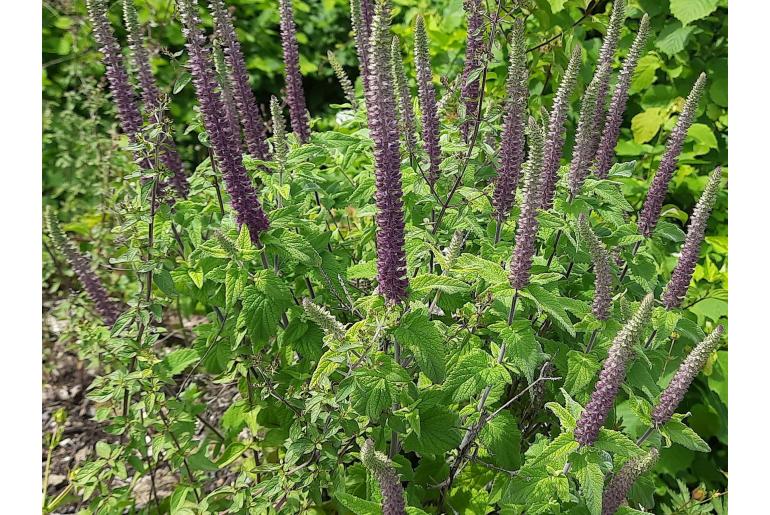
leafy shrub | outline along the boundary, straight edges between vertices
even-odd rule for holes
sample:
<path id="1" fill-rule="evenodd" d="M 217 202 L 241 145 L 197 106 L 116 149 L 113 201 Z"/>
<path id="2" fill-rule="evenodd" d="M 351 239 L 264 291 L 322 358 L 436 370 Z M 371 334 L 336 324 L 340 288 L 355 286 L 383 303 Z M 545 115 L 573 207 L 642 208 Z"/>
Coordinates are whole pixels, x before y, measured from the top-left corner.
<path id="1" fill-rule="evenodd" d="M 518 2 L 512 9 L 486 12 L 480 0 L 465 1 L 466 17 L 415 16 L 415 8 L 399 13 L 416 34 L 392 23 L 389 1 L 352 0 L 353 53 L 366 71 L 356 97 L 343 67 L 331 63 L 342 84 L 332 120 L 307 119 L 307 90 L 291 1 L 279 2 L 287 98 L 271 100 L 269 141 L 251 92 L 244 59 L 223 1 L 211 1 L 217 42 L 210 44 L 195 0 L 177 1 L 188 61 L 179 89 L 189 80 L 197 100 L 183 135 L 169 122 L 176 114 L 162 94 L 154 97 L 141 37 L 131 29 L 131 52 L 123 54 L 105 0 L 88 0 L 88 11 L 101 52 L 122 138 L 104 155 L 83 150 L 81 158 L 107 185 L 79 184 L 104 204 L 102 217 L 60 225 L 55 212 L 46 212 L 50 257 L 69 261 L 96 311 L 77 310 L 77 351 L 100 372 L 88 392 L 105 435 L 92 459 L 72 472 L 73 487 L 91 512 L 252 513 L 285 512 L 422 513 L 457 512 L 556 513 L 673 512 L 690 502 L 688 487 L 706 485 L 713 492 L 694 501 L 702 512 L 722 512 L 724 479 L 710 475 L 715 465 L 677 485 L 677 468 L 694 463 L 726 439 L 726 432 L 698 436 L 709 419 L 726 411 L 726 351 L 719 350 L 726 321 L 721 306 L 725 280 L 710 254 L 722 241 L 706 224 L 724 203 L 722 158 L 714 134 L 725 114 L 706 112 L 710 125 L 699 123 L 704 96 L 719 104 L 723 91 L 698 70 L 679 70 L 685 98 L 662 107 L 671 86 L 652 87 L 658 69 L 672 70 L 685 42 L 699 34 L 689 23 L 710 14 L 671 2 L 680 26 L 670 24 L 654 5 L 646 16 L 637 4 L 613 3 L 600 46 L 573 22 L 569 37 L 564 25 L 580 1 Z M 698 185 L 693 218 L 665 202 L 682 181 Z M 652 103 L 631 118 L 631 138 L 622 126 L 628 95 L 645 91 Z M 170 154 L 178 143 L 181 156 L 198 156 L 193 170 L 176 169 Z M 52 287 L 73 282 L 58 263 L 45 271 Z M 671 61 L 645 51 L 649 34 L 664 26 L 654 45 Z M 96 274 L 88 255 L 119 273 Z M 149 494 L 139 500 L 136 484 L 149 478 Z M 59 203 L 76 192 L 51 186 Z M 55 123 L 50 144 L 69 136 Z M 103 109 L 103 97 L 94 94 L 92 113 Z M 159 477 L 172 478 L 173 489 L 161 490 Z M 107 130 L 108 123 L 94 121 L 87 131 Z M 129 78 L 138 69 L 140 96 Z M 705 366 L 709 377 L 690 386 Z M 79 208 L 60 216 L 77 220 Z M 286 134 L 285 109 L 293 132 Z"/>

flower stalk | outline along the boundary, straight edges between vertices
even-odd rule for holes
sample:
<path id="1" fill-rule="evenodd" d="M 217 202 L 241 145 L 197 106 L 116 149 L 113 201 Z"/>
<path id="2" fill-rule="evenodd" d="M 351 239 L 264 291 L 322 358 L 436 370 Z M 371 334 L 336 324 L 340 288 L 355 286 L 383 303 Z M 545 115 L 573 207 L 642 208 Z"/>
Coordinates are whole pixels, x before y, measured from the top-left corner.
<path id="1" fill-rule="evenodd" d="M 435 88 L 432 81 L 432 72 L 430 60 L 429 45 L 424 19 L 421 15 L 417 15 L 415 22 L 414 37 L 415 44 L 414 55 L 418 87 L 418 99 L 420 108 L 422 129 L 422 136 L 429 163 L 427 178 L 429 184 L 432 188 L 438 179 L 440 173 L 441 155 L 439 140 L 439 122 Z"/>
<path id="2" fill-rule="evenodd" d="M 299 64 L 299 51 L 296 36 L 296 28 L 293 16 L 292 0 L 279 0 L 280 26 L 285 69 L 286 91 L 292 129 L 301 143 L 306 143 L 310 137 L 310 128 Z"/>

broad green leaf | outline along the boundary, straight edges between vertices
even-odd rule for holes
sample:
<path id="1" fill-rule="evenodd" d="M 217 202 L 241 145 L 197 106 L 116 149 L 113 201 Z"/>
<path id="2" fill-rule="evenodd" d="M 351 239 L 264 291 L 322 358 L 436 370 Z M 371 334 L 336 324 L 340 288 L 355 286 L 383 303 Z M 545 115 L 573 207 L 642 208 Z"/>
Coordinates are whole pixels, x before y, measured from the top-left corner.
<path id="1" fill-rule="evenodd" d="M 376 261 L 369 261 L 367 262 L 360 262 L 347 268 L 347 279 L 374 279 L 377 274 Z"/>
<path id="2" fill-rule="evenodd" d="M 222 455 L 217 459 L 216 463 L 220 469 L 223 468 L 233 462 L 240 457 L 247 448 L 247 445 L 239 442 L 234 442 L 227 447 Z"/>
<path id="3" fill-rule="evenodd" d="M 604 475 L 596 459 L 593 454 L 586 454 L 588 455 L 576 457 L 573 467 L 575 476 L 580 485 L 580 490 L 584 498 L 591 515 L 601 515 L 602 511 L 602 495 L 604 487 Z"/>
<path id="4" fill-rule="evenodd" d="M 338 492 L 334 496 L 342 505 L 356 515 L 382 515 L 382 509 L 380 504 L 378 503 L 362 499 L 346 493 Z"/>
<path id="5" fill-rule="evenodd" d="M 634 441 L 620 432 L 604 428 L 601 428 L 594 446 L 597 449 L 606 451 L 618 455 L 626 457 L 630 457 L 638 455 L 641 451 Z"/>
<path id="6" fill-rule="evenodd" d="M 393 332 L 394 338 L 414 353 L 417 363 L 423 373 L 435 383 L 442 383 L 446 376 L 446 350 L 444 344 L 444 339 L 442 335 L 428 316 L 427 309 L 423 308 L 406 313 L 401 320 L 398 326 Z"/>
<path id="7" fill-rule="evenodd" d="M 434 406 L 429 408 L 420 409 L 420 435 L 412 433 L 404 440 L 404 449 L 415 451 L 419 454 L 441 455 L 457 447 L 461 441 L 460 421 L 458 415 L 444 406 Z"/>
<path id="8" fill-rule="evenodd" d="M 718 5 L 718 0 L 670 0 L 670 8 L 671 14 L 685 25 L 705 17 L 715 11 Z"/>
<path id="9" fill-rule="evenodd" d="M 506 345 L 506 354 L 516 367 L 527 379 L 529 383 L 533 382 L 535 373 L 538 369 L 539 365 L 545 358 L 540 345 L 535 338 L 530 322 L 526 320 L 520 320 L 515 322 L 510 326 L 506 326 L 500 331 L 500 336 Z"/>
<path id="10" fill-rule="evenodd" d="M 530 285 L 519 293 L 523 296 L 529 298 L 534 301 L 541 309 L 547 313 L 565 330 L 572 336 L 576 336 L 576 332 L 570 319 L 558 297 L 551 292 L 538 285 Z"/>
<path id="11" fill-rule="evenodd" d="M 283 230 L 279 237 L 271 234 L 265 234 L 261 236 L 262 241 L 267 251 L 288 259 L 294 260 L 309 266 L 318 267 L 321 263 L 321 257 L 306 238 L 290 230 Z"/>
<path id="12" fill-rule="evenodd" d="M 635 169 L 637 162 L 634 160 L 632 161 L 616 163 L 612 166 L 608 173 L 608 177 L 631 177 Z"/>
<path id="13" fill-rule="evenodd" d="M 593 355 L 574 350 L 570 350 L 567 354 L 568 370 L 564 385 L 565 389 L 573 395 L 579 393 L 595 379 L 602 366 Z"/>
<path id="14" fill-rule="evenodd" d="M 679 420 L 671 419 L 660 431 L 672 441 L 681 445 L 691 450 L 702 452 L 710 452 L 710 447 L 696 432 Z"/>
<path id="15" fill-rule="evenodd" d="M 181 348 L 171 352 L 163 360 L 164 365 L 172 376 L 180 373 L 190 365 L 196 362 L 200 357 L 198 353 L 195 349 L 187 348 Z"/>
<path id="16" fill-rule="evenodd" d="M 552 13 L 555 14 L 559 12 L 564 9 L 564 5 L 566 4 L 567 0 L 548 0 L 548 2 L 551 8 Z"/>
<path id="17" fill-rule="evenodd" d="M 687 42 L 695 27 L 691 26 L 682 26 L 679 22 L 674 22 L 666 25 L 661 32 L 655 42 L 656 47 L 670 57 L 680 52 L 685 49 Z"/>
<path id="18" fill-rule="evenodd" d="M 640 58 L 634 75 L 633 77 L 630 91 L 631 93 L 642 92 L 651 86 L 656 81 L 656 72 L 661 66 L 663 64 L 659 56 L 651 53 Z"/>
<path id="19" fill-rule="evenodd" d="M 480 441 L 487 449 L 495 463 L 499 466 L 510 470 L 517 469 L 520 465 L 520 458 L 521 434 L 516 420 L 510 412 L 506 411 L 502 411 L 485 425 L 479 435 Z"/>
<path id="20" fill-rule="evenodd" d="M 269 338 L 277 334 L 277 328 L 282 315 L 292 303 L 292 297 L 287 287 L 281 279 L 277 277 L 272 270 L 259 270 L 254 277 L 254 283 L 244 288 L 242 302 L 243 306 L 238 318 L 238 327 L 246 327 L 253 344 L 259 346 L 264 345 Z"/>
<path id="21" fill-rule="evenodd" d="M 657 107 L 651 107 L 633 117 L 631 125 L 634 141 L 639 144 L 648 142 L 657 134 L 664 122 L 666 117 L 664 109 Z"/>
<path id="22" fill-rule="evenodd" d="M 427 294 L 437 290 L 447 294 L 453 294 L 468 291 L 470 286 L 463 281 L 444 275 L 426 274 L 422 274 L 410 280 L 410 286 L 413 291 L 422 294 Z"/>
<path id="23" fill-rule="evenodd" d="M 481 392 L 487 385 L 485 380 L 484 371 L 494 366 L 495 362 L 491 355 L 480 349 L 473 349 L 461 357 L 451 369 L 444 383 L 443 387 L 448 396 L 453 402 L 461 402 Z"/>
<path id="24" fill-rule="evenodd" d="M 696 155 L 707 154 L 710 150 L 718 148 L 717 138 L 711 128 L 705 124 L 695 123 L 690 128 L 686 136 L 696 142 L 694 152 Z"/>
<path id="25" fill-rule="evenodd" d="M 506 271 L 498 264 L 470 254 L 463 254 L 457 258 L 453 270 L 465 274 L 469 277 L 480 277 L 489 283 L 493 286 L 503 283 L 507 283 L 508 279 Z"/>

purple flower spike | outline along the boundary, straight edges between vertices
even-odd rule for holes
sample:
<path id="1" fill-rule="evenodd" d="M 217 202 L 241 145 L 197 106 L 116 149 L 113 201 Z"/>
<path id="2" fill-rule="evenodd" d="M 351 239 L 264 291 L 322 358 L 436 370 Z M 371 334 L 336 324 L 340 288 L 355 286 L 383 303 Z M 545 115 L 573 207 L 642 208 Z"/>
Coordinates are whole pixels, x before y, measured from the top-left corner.
<path id="1" fill-rule="evenodd" d="M 616 336 L 609 350 L 608 356 L 604 363 L 594 390 L 589 401 L 578 420 L 574 434 L 577 442 L 582 446 L 590 446 L 595 442 L 600 429 L 603 425 L 619 391 L 626 374 L 627 366 L 634 352 L 633 347 L 650 319 L 653 305 L 653 296 L 649 293 L 642 301 L 637 311 Z"/>
<path id="2" fill-rule="evenodd" d="M 390 60 L 391 42 L 389 27 L 390 11 L 390 0 L 378 0 L 375 6 L 375 15 L 371 26 L 370 55 L 370 88 L 366 92 L 366 104 L 370 133 L 374 143 L 376 199 L 377 247 L 377 262 L 379 291 L 389 303 L 402 302 L 407 296 L 406 257 L 404 249 L 404 222 L 400 163 L 399 138 L 394 89 Z"/>
<path id="3" fill-rule="evenodd" d="M 383 454 L 375 450 L 373 440 L 367 439 L 360 451 L 360 456 L 363 464 L 375 478 L 379 485 L 382 496 L 382 511 L 383 515 L 406 515 L 403 487 L 398 476 L 394 470 L 392 462 Z"/>
<path id="4" fill-rule="evenodd" d="M 266 141 L 265 125 L 263 121 L 250 85 L 243 55 L 237 38 L 232 19 L 225 5 L 223 0 L 210 0 L 210 6 L 215 23 L 216 33 L 222 45 L 233 88 L 233 95 L 237 106 L 246 144 L 249 154 L 258 159 L 263 160 L 268 159 L 268 147 Z"/>
<path id="5" fill-rule="evenodd" d="M 368 91 L 369 69 L 369 37 L 370 21 L 366 21 L 364 17 L 363 9 L 371 7 L 368 0 L 350 0 L 351 21 L 359 64 L 360 74 L 362 81 L 364 92 Z"/>
<path id="6" fill-rule="evenodd" d="M 588 247 L 592 259 L 595 277 L 595 291 L 592 309 L 594 316 L 599 320 L 607 320 L 609 316 L 612 299 L 612 274 L 607 250 L 591 228 L 586 216 L 581 214 L 578 222 L 578 226 L 581 237 Z"/>
<path id="7" fill-rule="evenodd" d="M 291 0 L 280 0 L 280 24 L 285 70 L 287 101 L 289 108 L 291 127 L 301 143 L 306 143 L 310 137 L 310 129 L 308 116 L 299 65 L 299 52 L 296 37 L 296 29 L 293 17 L 293 9 Z"/>
<path id="8" fill-rule="evenodd" d="M 223 176 L 227 190 L 239 224 L 247 226 L 252 242 L 259 246 L 259 234 L 269 227 L 269 221 L 259 201 L 255 190 L 242 162 L 240 140 L 237 133 L 239 127 L 234 127 L 231 119 L 222 115 L 226 110 L 217 87 L 216 75 L 209 52 L 205 47 L 205 39 L 200 29 L 200 21 L 197 14 L 197 4 L 193 4 L 191 0 L 178 0 L 179 11 L 183 24 L 183 30 L 189 55 L 189 66 L 199 103 L 204 125 L 214 150 L 214 156 Z"/>
<path id="9" fill-rule="evenodd" d="M 525 132 L 528 98 L 528 73 L 526 63 L 526 53 L 524 33 L 524 21 L 519 19 L 514 23 L 511 38 L 510 61 L 507 82 L 507 98 L 502 136 L 501 151 L 501 166 L 496 179 L 492 200 L 496 220 L 502 223 L 507 218 L 513 204 L 518 183 L 525 155 Z"/>
<path id="10" fill-rule="evenodd" d="M 161 95 L 152 72 L 148 53 L 143 43 L 137 13 L 132 0 L 124 0 L 123 7 L 125 24 L 127 29 L 133 63 L 139 79 L 146 114 L 154 116 L 154 123 L 162 124 L 166 121 L 162 109 Z M 170 181 L 180 198 L 186 198 L 189 191 L 189 186 L 182 162 L 173 138 L 170 134 L 162 133 L 159 144 L 161 148 L 160 159 L 172 174 Z"/>
<path id="11" fill-rule="evenodd" d="M 118 110 L 118 116 L 122 130 L 130 139 L 135 141 L 136 137 L 142 126 L 142 117 L 136 101 L 134 92 L 124 65 L 121 49 L 115 37 L 107 15 L 107 10 L 104 0 L 87 0 L 87 5 L 94 32 L 94 36 L 100 47 L 106 69 L 106 74 L 113 98 Z"/>
<path id="12" fill-rule="evenodd" d="M 666 309 L 673 309 L 680 306 L 685 297 L 697 263 L 709 216 L 715 202 L 721 178 L 721 167 L 717 167 L 710 176 L 707 185 L 694 210 L 690 221 L 685 242 L 682 248 L 678 262 L 664 291 L 661 299 Z"/>
<path id="13" fill-rule="evenodd" d="M 470 136 L 478 115 L 478 102 L 480 94 L 480 80 L 478 76 L 471 78 L 475 71 L 481 68 L 484 60 L 483 50 L 484 36 L 484 14 L 481 0 L 464 0 L 464 8 L 467 19 L 467 34 L 465 60 L 464 67 L 461 78 L 461 98 L 465 106 L 465 116 L 461 126 L 461 134 L 466 142 Z"/>
<path id="14" fill-rule="evenodd" d="M 575 87 L 581 63 L 582 49 L 578 44 L 573 49 L 569 62 L 555 97 L 549 120 L 547 140 L 545 146 L 545 160 L 543 174 L 544 178 L 542 208 L 548 211 L 552 206 L 558 178 L 558 173 L 564 142 L 565 121 L 569 110 L 569 99 Z"/>
<path id="15" fill-rule="evenodd" d="M 656 427 L 662 426 L 669 421 L 695 378 L 704 366 L 711 355 L 718 347 L 724 330 L 723 325 L 718 325 L 707 337 L 694 348 L 680 366 L 668 386 L 662 393 L 659 401 L 652 413 L 652 420 Z"/>
<path id="16" fill-rule="evenodd" d="M 607 62 L 603 63 L 600 62 L 592 80 L 589 84 L 583 97 L 575 139 L 575 144 L 568 177 L 568 183 L 571 200 L 577 196 L 588 174 L 590 165 L 594 157 L 593 150 L 598 144 L 599 135 L 595 133 L 594 118 L 604 75 L 609 73 L 611 63 Z"/>
<path id="17" fill-rule="evenodd" d="M 408 151 L 411 156 L 415 154 L 417 145 L 416 136 L 416 124 L 411 93 L 408 85 L 400 48 L 400 42 L 397 36 L 392 37 L 391 57 L 394 86 L 397 102 L 400 127 L 400 131 L 403 137 Z"/>
<path id="18" fill-rule="evenodd" d="M 529 160 L 526 166 L 520 214 L 517 224 L 515 239 L 515 244 L 509 268 L 509 282 L 516 291 L 523 288 L 529 283 L 538 227 L 536 215 L 541 202 L 541 192 L 540 188 L 543 165 L 543 158 L 544 136 L 542 128 L 534 119 L 530 117 L 528 126 L 529 136 Z"/>
<path id="19" fill-rule="evenodd" d="M 616 85 L 613 94 L 596 157 L 595 174 L 600 178 L 606 178 L 609 170 L 613 164 L 614 150 L 618 140 L 621 125 L 626 107 L 630 85 L 633 75 L 649 34 L 649 18 L 646 13 L 641 21 L 638 33 L 625 60 Z"/>
<path id="20" fill-rule="evenodd" d="M 687 132 L 694 119 L 699 100 L 705 87 L 706 76 L 703 72 L 695 83 L 685 103 L 674 128 L 668 138 L 665 152 L 650 186 L 644 205 L 637 222 L 639 233 L 649 238 L 658 222 L 670 180 L 676 170 L 678 157 L 681 152 Z"/>
<path id="21" fill-rule="evenodd" d="M 593 156 L 599 143 L 598 136 L 602 133 L 606 115 L 605 105 L 609 87 L 611 68 L 625 16 L 626 0 L 616 0 L 613 7 L 608 26 L 599 55 L 598 64 L 596 73 L 601 75 L 598 79 L 597 98 L 593 122 L 593 138 L 591 138 L 591 147 L 587 155 Z"/>
<path id="22" fill-rule="evenodd" d="M 45 213 L 46 222 L 49 234 L 54 245 L 65 257 L 83 285 L 87 294 L 94 304 L 99 314 L 106 325 L 113 325 L 122 310 L 119 304 L 112 301 L 98 276 L 92 271 L 90 260 L 78 251 L 61 228 L 58 220 L 50 206 Z"/>
<path id="23" fill-rule="evenodd" d="M 659 451 L 655 448 L 651 448 L 645 455 L 629 459 L 621 468 L 619 472 L 609 481 L 604 490 L 602 502 L 602 515 L 613 515 L 625 500 L 633 485 L 640 476 L 652 469 L 659 457 Z"/>
<path id="24" fill-rule="evenodd" d="M 429 168 L 427 179 L 430 185 L 434 185 L 440 175 L 441 153 L 439 141 L 439 122 L 435 91 L 432 81 L 432 73 L 430 61 L 429 44 L 424 20 L 421 15 L 416 15 L 414 36 L 415 42 L 415 65 L 417 74 L 418 90 L 418 97 L 421 113 L 422 133 L 425 147 L 429 162 Z"/>

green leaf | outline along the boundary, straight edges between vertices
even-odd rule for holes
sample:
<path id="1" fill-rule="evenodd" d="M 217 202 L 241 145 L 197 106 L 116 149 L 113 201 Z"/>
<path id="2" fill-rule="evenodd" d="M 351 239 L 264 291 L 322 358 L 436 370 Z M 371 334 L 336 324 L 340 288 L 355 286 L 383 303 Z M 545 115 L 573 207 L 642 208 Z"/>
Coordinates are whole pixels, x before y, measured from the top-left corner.
<path id="1" fill-rule="evenodd" d="M 346 493 L 338 492 L 334 496 L 342 505 L 356 515 L 382 515 L 382 509 L 379 503 L 374 502 L 362 499 Z"/>
<path id="2" fill-rule="evenodd" d="M 442 335 L 428 316 L 427 309 L 421 308 L 404 314 L 398 326 L 393 332 L 394 338 L 414 353 L 416 361 L 422 372 L 435 383 L 442 383 L 446 376 L 446 350 L 444 346 L 444 339 Z"/>
<path id="3" fill-rule="evenodd" d="M 187 348 L 181 348 L 172 352 L 165 357 L 162 362 L 172 376 L 178 374 L 184 370 L 190 365 L 196 362 L 199 358 L 199 354 L 195 349 Z"/>
<path id="4" fill-rule="evenodd" d="M 654 231 L 656 235 L 666 238 L 674 242 L 683 242 L 685 238 L 685 233 L 679 227 L 674 224 L 664 221 L 660 221 L 657 225 Z"/>
<path id="5" fill-rule="evenodd" d="M 576 332 L 570 319 L 558 297 L 549 291 L 538 285 L 530 285 L 520 292 L 521 295 L 534 301 L 541 309 L 547 313 L 565 330 L 572 336 L 576 336 Z"/>
<path id="6" fill-rule="evenodd" d="M 632 161 L 616 163 L 612 166 L 608 173 L 608 177 L 631 177 L 636 167 L 637 161 L 634 160 Z"/>
<path id="7" fill-rule="evenodd" d="M 174 297 L 178 295 L 178 293 L 174 285 L 174 283 L 170 273 L 168 270 L 163 269 L 158 271 L 153 274 L 153 280 L 158 288 L 169 297 Z"/>
<path id="8" fill-rule="evenodd" d="M 356 403 L 363 406 L 363 413 L 372 420 L 378 419 L 381 413 L 393 403 L 393 399 L 390 392 L 390 388 L 386 378 L 376 375 L 363 374 L 356 378 L 356 382 L 359 387 L 357 391 L 359 395 L 353 396 L 360 401 Z"/>
<path id="9" fill-rule="evenodd" d="M 656 78 L 656 72 L 661 66 L 663 64 L 659 56 L 651 53 L 640 58 L 634 75 L 632 81 L 630 92 L 632 93 L 643 92 L 655 82 Z"/>
<path id="10" fill-rule="evenodd" d="M 376 261 L 369 261 L 367 262 L 361 262 L 347 268 L 347 272 L 346 274 L 348 279 L 374 279 L 377 274 Z"/>
<path id="11" fill-rule="evenodd" d="M 665 26 L 659 35 L 655 43 L 657 48 L 670 57 L 680 52 L 685 49 L 687 40 L 696 27 L 691 26 L 683 26 L 676 21 Z"/>
<path id="12" fill-rule="evenodd" d="M 407 451 L 412 450 L 420 454 L 441 455 L 457 447 L 461 441 L 461 435 L 459 419 L 458 415 L 447 408 L 438 405 L 420 410 L 420 436 L 413 432 L 404 441 L 404 447 Z"/>
<path id="13" fill-rule="evenodd" d="M 456 259 L 453 269 L 470 277 L 480 277 L 493 286 L 508 282 L 507 272 L 498 264 L 470 254 L 463 254 Z"/>
<path id="14" fill-rule="evenodd" d="M 713 149 L 718 149 L 718 145 L 716 137 L 710 127 L 704 124 L 694 123 L 687 132 L 687 137 L 693 140 L 696 144 L 693 152 L 697 155 L 706 154 Z"/>
<path id="15" fill-rule="evenodd" d="M 585 501 L 591 515 L 601 515 L 602 511 L 602 495 L 604 487 L 604 475 L 593 454 L 588 454 L 574 459 L 574 474 L 580 485 L 580 489 Z"/>
<path id="16" fill-rule="evenodd" d="M 244 287 L 242 302 L 243 307 L 238 318 L 238 327 L 246 327 L 253 344 L 260 346 L 267 342 L 269 338 L 275 336 L 282 315 L 292 304 L 292 297 L 287 287 L 280 278 L 278 278 L 272 270 L 260 270 L 255 273 L 254 284 Z"/>
<path id="17" fill-rule="evenodd" d="M 538 365 L 544 361 L 545 357 L 540 345 L 535 338 L 530 322 L 526 320 L 515 321 L 511 326 L 505 326 L 500 332 L 500 336 L 506 345 L 506 354 L 516 367 L 527 379 L 529 383 L 533 382 L 535 373 L 538 369 Z"/>
<path id="18" fill-rule="evenodd" d="M 520 457 L 521 433 L 516 420 L 510 412 L 502 411 L 484 426 L 479 436 L 481 443 L 486 447 L 496 464 L 501 467 L 508 469 L 517 469 L 520 465 Z"/>
<path id="19" fill-rule="evenodd" d="M 584 353 L 574 350 L 570 350 L 567 354 L 568 372 L 565 381 L 564 386 L 567 391 L 573 395 L 582 392 L 584 388 L 592 382 L 601 368 L 601 365 L 593 355 Z"/>
<path id="20" fill-rule="evenodd" d="M 656 107 L 651 107 L 633 117 L 631 124 L 634 142 L 641 144 L 649 141 L 658 133 L 666 118 L 665 112 L 662 108 Z"/>
<path id="21" fill-rule="evenodd" d="M 634 441 L 620 432 L 604 428 L 601 428 L 594 446 L 597 449 L 602 450 L 625 457 L 630 457 L 638 455 L 641 451 Z"/>
<path id="22" fill-rule="evenodd" d="M 670 8 L 671 14 L 685 25 L 689 24 L 693 21 L 701 19 L 715 11 L 718 5 L 718 0 L 670 0 Z"/>
<path id="23" fill-rule="evenodd" d="M 484 371 L 493 366 L 495 362 L 491 355 L 480 349 L 473 349 L 460 358 L 450 371 L 443 386 L 444 391 L 453 402 L 460 402 L 470 398 L 479 393 L 487 386 L 484 375 Z"/>
<path id="24" fill-rule="evenodd" d="M 679 420 L 672 419 L 661 429 L 661 433 L 668 437 L 672 441 L 681 445 L 690 450 L 701 452 L 710 452 L 711 448 L 696 432 Z"/>
<path id="25" fill-rule="evenodd" d="M 292 231 L 286 230 L 281 232 L 280 236 L 276 236 L 268 233 L 261 236 L 262 241 L 267 251 L 288 259 L 297 261 L 303 264 L 314 267 L 319 267 L 321 263 L 321 257 L 306 238 Z"/>
<path id="26" fill-rule="evenodd" d="M 547 0 L 550 5 L 552 13 L 555 14 L 559 12 L 564 9 L 564 5 L 566 4 L 567 0 Z"/>
<path id="27" fill-rule="evenodd" d="M 233 462 L 240 457 L 247 448 L 247 445 L 239 442 L 234 442 L 228 446 L 222 455 L 217 459 L 216 463 L 220 469 L 223 468 Z"/>
<path id="28" fill-rule="evenodd" d="M 449 295 L 457 293 L 469 291 L 469 285 L 462 281 L 445 275 L 426 274 L 422 274 L 410 280 L 410 286 L 413 291 L 420 294 L 427 294 L 437 290 Z"/>

